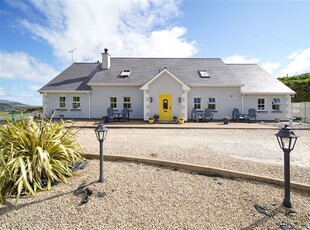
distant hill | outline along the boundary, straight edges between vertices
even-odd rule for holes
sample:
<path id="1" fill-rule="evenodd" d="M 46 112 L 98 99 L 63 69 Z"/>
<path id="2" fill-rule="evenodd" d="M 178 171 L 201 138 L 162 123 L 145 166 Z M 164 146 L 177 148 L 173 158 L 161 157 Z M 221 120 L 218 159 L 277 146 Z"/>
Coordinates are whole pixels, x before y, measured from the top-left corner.
<path id="1" fill-rule="evenodd" d="M 5 100 L 0 99 L 0 111 L 4 111 L 21 110 L 27 110 L 38 109 L 42 107 L 36 106 L 28 105 L 13 101 Z"/>

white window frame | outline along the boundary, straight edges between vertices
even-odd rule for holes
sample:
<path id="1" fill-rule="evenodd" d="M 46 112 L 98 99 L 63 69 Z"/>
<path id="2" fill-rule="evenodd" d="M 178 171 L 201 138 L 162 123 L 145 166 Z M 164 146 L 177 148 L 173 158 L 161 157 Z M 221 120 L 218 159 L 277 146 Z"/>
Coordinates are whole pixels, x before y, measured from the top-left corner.
<path id="1" fill-rule="evenodd" d="M 81 100 L 80 96 L 72 96 L 72 109 L 80 109 L 81 105 Z M 73 99 L 78 98 L 78 101 L 77 101 Z"/>
<path id="2" fill-rule="evenodd" d="M 130 109 L 132 108 L 132 97 L 128 96 L 124 96 L 123 99 L 123 109 L 127 108 Z M 129 98 L 129 101 L 127 102 L 125 102 L 125 98 Z M 128 107 L 125 106 L 126 104 L 127 106 Z M 128 106 L 129 104 L 129 108 Z"/>
<path id="3" fill-rule="evenodd" d="M 261 98 L 257 98 L 257 111 L 265 111 L 266 109 L 266 98 L 260 97 Z M 264 100 L 264 103 L 259 103 L 259 100 Z M 263 109 L 259 108 L 262 106 L 263 106 Z"/>
<path id="4" fill-rule="evenodd" d="M 67 97 L 62 95 L 58 97 L 60 98 L 58 100 L 59 104 L 59 109 L 66 109 L 67 107 Z M 63 103 L 61 100 L 61 98 L 64 98 L 65 99 Z M 61 106 L 61 104 L 64 104 L 64 106 Z"/>
<path id="5" fill-rule="evenodd" d="M 115 109 L 119 108 L 118 107 L 118 102 L 117 104 L 118 98 L 116 97 L 113 96 L 109 97 L 109 107 Z M 114 102 L 112 102 L 111 99 L 114 98 L 117 100 Z M 112 104 L 115 104 L 115 106 L 112 106 Z"/>
<path id="6" fill-rule="evenodd" d="M 193 108 L 195 108 L 197 110 L 202 110 L 202 103 L 203 105 L 202 101 L 202 97 L 196 96 L 198 97 L 193 97 Z M 195 99 L 200 99 L 200 103 L 195 103 Z M 196 106 L 197 104 L 198 106 L 199 107 Z"/>
<path id="7" fill-rule="evenodd" d="M 209 97 L 208 100 L 208 107 L 211 111 L 215 111 L 216 109 L 216 107 L 217 101 L 215 97 Z M 214 102 L 213 100 L 211 101 L 210 99 L 214 99 Z"/>
<path id="8" fill-rule="evenodd" d="M 272 110 L 275 111 L 281 111 L 281 108 L 282 102 L 280 98 L 273 98 L 272 101 Z"/>

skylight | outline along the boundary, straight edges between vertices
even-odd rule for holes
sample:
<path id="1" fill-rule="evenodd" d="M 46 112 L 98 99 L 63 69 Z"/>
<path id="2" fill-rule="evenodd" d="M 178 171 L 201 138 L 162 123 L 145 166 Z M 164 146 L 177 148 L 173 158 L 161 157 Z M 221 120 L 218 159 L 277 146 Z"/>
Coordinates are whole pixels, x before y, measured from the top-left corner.
<path id="1" fill-rule="evenodd" d="M 124 70 L 120 73 L 120 77 L 129 77 L 131 73 L 131 70 Z"/>
<path id="2" fill-rule="evenodd" d="M 198 72 L 201 78 L 210 78 L 209 72 L 206 70 L 199 70 Z"/>

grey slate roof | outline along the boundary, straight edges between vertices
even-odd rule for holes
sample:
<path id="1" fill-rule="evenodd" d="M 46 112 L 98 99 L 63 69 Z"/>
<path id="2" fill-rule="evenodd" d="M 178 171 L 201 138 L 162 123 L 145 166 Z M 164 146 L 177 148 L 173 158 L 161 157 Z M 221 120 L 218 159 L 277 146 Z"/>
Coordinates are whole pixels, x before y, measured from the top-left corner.
<path id="1" fill-rule="evenodd" d="M 111 66 L 109 70 L 102 70 L 96 73 L 89 82 L 89 84 L 116 84 L 137 85 L 142 86 L 160 72 L 162 68 L 166 68 L 182 81 L 189 86 L 202 84 L 207 85 L 242 85 L 242 84 L 220 58 L 111 58 Z M 209 78 L 200 78 L 197 70 L 208 70 L 211 77 Z M 131 71 L 130 77 L 124 78 L 120 78 L 119 75 L 124 69 L 130 69 Z"/>
<path id="2" fill-rule="evenodd" d="M 129 85 L 142 86 L 159 73 L 165 67 L 172 73 L 189 87 L 202 85 L 207 86 L 223 86 L 227 85 L 236 86 L 241 86 L 242 93 L 263 93 L 270 94 L 274 93 L 289 94 L 296 93 L 286 86 L 259 66 L 255 64 L 226 64 L 219 58 L 111 58 L 111 66 L 109 70 L 103 70 L 100 63 L 74 63 L 39 90 L 39 92 L 50 91 L 90 91 L 92 85 Z M 198 70 L 207 70 L 211 77 L 209 78 L 200 78 Z M 122 78 L 118 75 L 124 70 L 132 70 L 129 77 Z"/>
<path id="3" fill-rule="evenodd" d="M 256 94 L 254 93 L 273 94 L 278 94 L 276 93 L 285 94 L 290 94 L 292 95 L 296 93 L 288 87 L 266 71 L 257 64 L 226 64 L 231 69 L 238 79 L 240 79 L 245 85 L 241 88 L 241 92 L 243 93 Z"/>
<path id="4" fill-rule="evenodd" d="M 44 86 L 39 91 L 39 92 L 52 90 L 50 91 L 87 91 L 91 90 L 90 86 L 87 85 L 88 82 L 99 69 L 98 67 L 101 67 L 101 63 L 74 63 Z"/>

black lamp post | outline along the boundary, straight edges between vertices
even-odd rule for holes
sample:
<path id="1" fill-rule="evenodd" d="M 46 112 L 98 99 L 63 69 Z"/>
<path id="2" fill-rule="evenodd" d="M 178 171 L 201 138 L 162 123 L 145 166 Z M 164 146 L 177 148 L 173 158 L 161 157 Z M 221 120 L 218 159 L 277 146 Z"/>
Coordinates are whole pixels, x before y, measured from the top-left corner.
<path id="1" fill-rule="evenodd" d="M 103 171 L 103 142 L 106 138 L 108 130 L 103 124 L 99 124 L 94 131 L 95 131 L 98 142 L 99 140 L 100 146 L 100 174 L 99 181 L 101 184 L 104 180 Z"/>
<path id="2" fill-rule="evenodd" d="M 297 137 L 292 130 L 289 129 L 287 125 L 285 125 L 285 127 L 280 129 L 278 133 L 276 134 L 277 140 L 281 149 L 283 150 L 284 154 L 284 181 L 285 195 L 282 205 L 288 208 L 292 207 L 290 199 L 290 152 L 293 150 L 297 140 Z"/>

